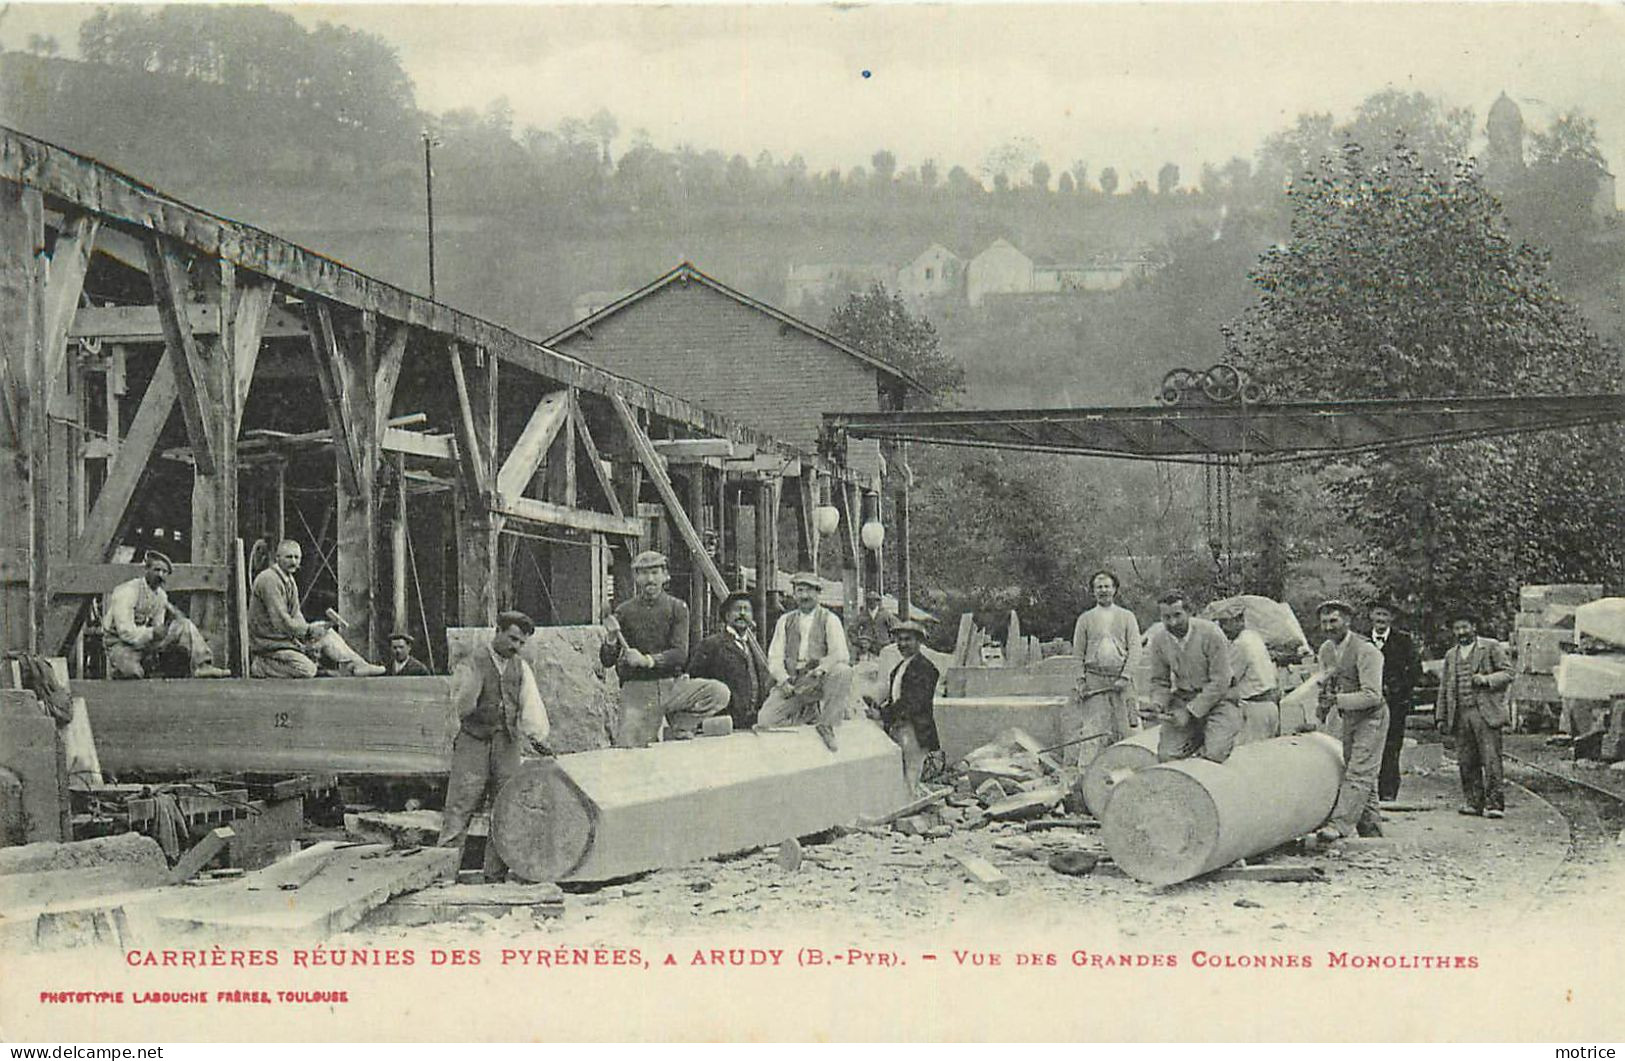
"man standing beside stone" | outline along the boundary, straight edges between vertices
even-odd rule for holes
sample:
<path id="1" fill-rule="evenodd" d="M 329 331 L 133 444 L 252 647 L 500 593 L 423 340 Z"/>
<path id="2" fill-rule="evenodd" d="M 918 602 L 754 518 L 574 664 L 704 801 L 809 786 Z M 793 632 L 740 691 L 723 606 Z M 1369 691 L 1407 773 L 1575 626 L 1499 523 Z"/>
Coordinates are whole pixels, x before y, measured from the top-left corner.
<path id="1" fill-rule="evenodd" d="M 168 556 L 154 549 L 146 552 L 143 573 L 116 586 L 108 595 L 104 622 L 105 646 L 110 677 L 117 679 L 137 679 L 150 676 L 160 670 L 168 652 L 184 658 L 188 677 L 228 677 L 230 672 L 214 666 L 211 648 L 195 624 L 170 603 L 164 586 L 174 567 Z"/>
<path id="2" fill-rule="evenodd" d="M 1081 669 L 1076 697 L 1069 709 L 1064 739 L 1072 740 L 1109 729 L 1108 744 L 1128 737 L 1135 719 L 1131 717 L 1128 691 L 1141 649 L 1141 634 L 1136 615 L 1116 603 L 1119 584 L 1115 575 L 1103 569 L 1091 575 L 1090 585 L 1095 604 L 1080 615 L 1075 624 L 1073 640 L 1074 654 Z M 1075 764 L 1083 753 L 1082 744 L 1073 744 L 1064 752 L 1067 762 Z"/>
<path id="3" fill-rule="evenodd" d="M 885 699 L 870 706 L 890 737 L 902 750 L 905 780 L 911 792 L 919 790 L 927 757 L 941 748 L 934 720 L 934 697 L 939 678 L 938 670 L 922 651 L 926 631 L 918 622 L 902 621 L 892 629 L 902 659 L 890 673 Z"/>
<path id="4" fill-rule="evenodd" d="M 791 577 L 796 607 L 778 619 L 768 652 L 769 670 L 776 684 L 760 712 L 758 726 L 764 728 L 789 724 L 812 724 L 832 753 L 837 747 L 833 725 L 844 717 L 850 704 L 853 674 L 845 634 L 838 619 L 819 603 L 821 583 L 816 575 L 803 572 Z"/>
<path id="5" fill-rule="evenodd" d="M 1400 761 L 1405 733 L 1405 722 L 1411 706 L 1414 689 L 1421 676 L 1421 665 L 1415 642 L 1409 634 L 1392 626 L 1396 611 L 1388 605 L 1379 603 L 1371 607 L 1372 644 L 1382 652 L 1384 660 L 1383 675 L 1384 696 L 1390 712 L 1378 782 L 1379 801 L 1397 800 L 1401 784 Z"/>
<path id="6" fill-rule="evenodd" d="M 1334 706 L 1339 713 L 1344 762 L 1343 782 L 1328 823 L 1317 835 L 1325 844 L 1351 836 L 1381 836 L 1376 786 L 1388 721 L 1388 708 L 1383 697 L 1383 655 L 1370 641 L 1351 630 L 1352 608 L 1347 602 L 1333 599 L 1322 604 L 1316 614 L 1326 638 L 1317 654 L 1321 680 L 1317 717 L 1324 723 Z"/>
<path id="7" fill-rule="evenodd" d="M 1232 752 L 1243 725 L 1243 710 L 1230 696 L 1231 676 L 1230 645 L 1220 628 L 1212 621 L 1191 616 L 1184 594 L 1172 591 L 1159 600 L 1159 616 L 1162 626 L 1150 636 L 1151 702 L 1161 721 L 1157 753 L 1159 763 L 1198 756 L 1222 763 Z"/>
<path id="8" fill-rule="evenodd" d="M 615 746 L 640 748 L 657 740 L 663 720 L 667 724 L 669 740 L 695 737 L 704 719 L 727 709 L 730 690 L 720 681 L 685 676 L 690 651 L 688 606 L 665 591 L 669 576 L 666 557 L 657 551 L 646 551 L 635 557 L 632 566 L 635 594 L 604 621 L 605 640 L 599 655 L 604 666 L 615 666 L 620 681 L 622 716 Z"/>
<path id="9" fill-rule="evenodd" d="M 729 712 L 737 732 L 748 729 L 756 724 L 760 708 L 773 684 L 764 651 L 756 640 L 751 593 L 740 591 L 728 595 L 722 606 L 723 628 L 702 640 L 689 660 L 688 673 L 692 678 L 722 681 L 729 689 Z"/>
<path id="10" fill-rule="evenodd" d="M 1500 641 L 1476 636 L 1476 619 L 1464 613 L 1455 613 L 1452 623 L 1453 644 L 1444 658 L 1436 704 L 1436 723 L 1440 732 L 1453 736 L 1465 800 L 1459 813 L 1499 819 L 1505 816 L 1502 774 L 1502 730 L 1508 718 L 1506 696 L 1513 677 L 1509 654 Z"/>
<path id="11" fill-rule="evenodd" d="M 1233 599 L 1213 610 L 1213 617 L 1231 644 L 1232 682 L 1230 696 L 1242 709 L 1243 723 L 1237 746 L 1280 735 L 1280 720 L 1278 674 L 1266 643 L 1259 631 L 1246 627 L 1245 604 Z"/>

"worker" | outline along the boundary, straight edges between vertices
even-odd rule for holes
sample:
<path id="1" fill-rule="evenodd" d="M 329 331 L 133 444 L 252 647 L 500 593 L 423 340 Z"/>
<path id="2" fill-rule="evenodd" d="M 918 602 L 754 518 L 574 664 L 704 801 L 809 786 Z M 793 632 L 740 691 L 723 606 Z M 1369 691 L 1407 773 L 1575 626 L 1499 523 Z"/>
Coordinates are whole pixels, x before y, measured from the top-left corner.
<path id="1" fill-rule="evenodd" d="M 254 577 L 248 608 L 248 625 L 251 662 L 249 676 L 260 678 L 313 678 L 318 672 L 318 662 L 326 663 L 339 673 L 363 678 L 385 674 L 385 667 L 367 662 L 326 621 L 307 622 L 302 615 L 298 587 L 294 577 L 302 562 L 302 548 L 297 541 L 284 540 L 277 546 L 274 562 Z"/>
<path id="2" fill-rule="evenodd" d="M 389 637 L 391 655 L 385 665 L 387 674 L 391 676 L 429 676 L 431 672 L 427 666 L 413 654 L 415 639 L 410 633 L 403 631 L 394 631 Z"/>
<path id="3" fill-rule="evenodd" d="M 892 643 L 894 630 L 899 619 L 891 610 L 884 607 L 882 595 L 877 589 L 871 588 L 865 593 L 865 606 L 852 621 L 850 628 L 851 647 L 860 657 L 877 655 L 887 645 Z"/>
<path id="4" fill-rule="evenodd" d="M 1176 591 L 1165 594 L 1159 601 L 1160 628 L 1149 637 L 1151 702 L 1161 721 L 1157 753 L 1159 763 L 1198 755 L 1219 763 L 1228 758 L 1242 729 L 1243 711 L 1231 696 L 1230 644 L 1214 622 L 1191 615 L 1184 593 Z"/>
<path id="5" fill-rule="evenodd" d="M 460 721 L 453 742 L 439 846 L 463 849 L 470 822 L 488 796 L 493 803 L 503 786 L 520 767 L 522 745 L 528 741 L 540 754 L 552 754 L 546 743 L 550 726 L 532 669 L 518 653 L 534 631 L 535 623 L 522 611 L 500 612 L 488 647 L 477 649 L 458 663 L 452 675 L 452 699 Z M 484 872 L 487 883 L 499 882 L 506 876 L 506 865 L 490 839 L 485 843 Z"/>
<path id="6" fill-rule="evenodd" d="M 622 718 L 615 744 L 621 747 L 644 747 L 659 738 L 662 721 L 668 725 L 667 739 L 686 739 L 696 735 L 704 719 L 727 709 L 730 693 L 723 681 L 684 676 L 689 656 L 689 607 L 665 591 L 669 576 L 666 556 L 653 550 L 638 554 L 632 564 L 635 593 L 603 621 L 604 641 L 599 654 L 603 666 L 615 666 L 621 685 Z"/>
<path id="7" fill-rule="evenodd" d="M 1371 642 L 1352 630 L 1353 607 L 1341 599 L 1325 601 L 1317 611 L 1317 618 L 1326 637 L 1317 654 L 1321 679 L 1317 715 L 1324 724 L 1334 706 L 1339 714 L 1344 763 L 1343 780 L 1329 821 L 1317 834 L 1321 842 L 1330 843 L 1353 835 L 1382 836 L 1376 786 L 1389 712 L 1383 696 L 1383 655 Z"/>
<path id="8" fill-rule="evenodd" d="M 1400 787 L 1400 756 L 1403 746 L 1406 719 L 1411 707 L 1415 687 L 1421 676 L 1421 664 L 1416 645 L 1410 634 L 1392 626 L 1397 609 L 1386 603 L 1377 603 L 1370 610 L 1372 643 L 1382 652 L 1384 659 L 1383 679 L 1384 695 L 1390 713 L 1379 774 L 1378 787 L 1379 802 L 1397 800 Z"/>
<path id="9" fill-rule="evenodd" d="M 185 657 L 186 674 L 200 678 L 229 677 L 229 671 L 214 666 L 211 647 L 193 622 L 169 602 L 164 586 L 174 567 L 169 557 L 156 550 L 146 551 L 142 574 L 117 585 L 108 595 L 104 621 L 105 646 L 110 677 L 117 679 L 141 679 L 160 669 L 167 653 Z"/>
<path id="10" fill-rule="evenodd" d="M 1232 683 L 1229 697 L 1241 707 L 1243 717 L 1241 733 L 1236 742 L 1237 746 L 1280 735 L 1280 693 L 1277 670 L 1262 634 L 1246 625 L 1246 606 L 1240 599 L 1230 599 L 1213 610 L 1212 616 L 1230 642 Z"/>
<path id="11" fill-rule="evenodd" d="M 1111 743 L 1126 738 L 1139 719 L 1130 710 L 1128 690 L 1142 650 L 1141 632 L 1135 613 L 1115 603 L 1120 588 L 1118 578 L 1110 571 L 1098 570 L 1090 577 L 1090 588 L 1095 604 L 1078 616 L 1073 633 L 1074 656 L 1080 668 L 1077 693 L 1067 712 L 1069 721 L 1063 738 L 1074 741 L 1108 726 Z M 1085 742 L 1071 744 L 1064 753 L 1068 763 L 1075 763 L 1083 753 Z"/>
<path id="12" fill-rule="evenodd" d="M 724 599 L 721 609 L 723 628 L 703 639 L 695 649 L 687 668 L 691 678 L 722 681 L 729 689 L 728 711 L 737 732 L 748 729 L 756 724 L 760 708 L 772 684 L 765 653 L 757 641 L 751 593 L 737 590 Z"/>
<path id="13" fill-rule="evenodd" d="M 791 581 L 796 607 L 781 616 L 775 627 L 768 653 L 769 672 L 776 683 L 759 713 L 758 726 L 764 728 L 788 724 L 812 724 L 831 752 L 838 749 L 833 725 L 844 717 L 850 705 L 853 674 L 844 630 L 835 616 L 820 604 L 821 580 L 810 572 L 794 574 Z"/>
<path id="14" fill-rule="evenodd" d="M 1498 819 L 1505 817 L 1502 772 L 1502 730 L 1508 720 L 1506 697 L 1513 675 L 1507 648 L 1497 640 L 1477 636 L 1475 618 L 1464 611 L 1453 612 L 1452 631 L 1455 642 L 1444 657 L 1435 710 L 1438 731 L 1453 736 L 1465 801 L 1458 812 Z"/>
<path id="15" fill-rule="evenodd" d="M 890 673 L 884 700 L 869 703 L 870 713 L 884 726 L 889 736 L 901 747 L 905 780 L 911 792 L 919 792 L 928 756 L 941 751 L 934 718 L 934 699 L 939 677 L 938 669 L 922 651 L 926 632 L 923 626 L 913 621 L 900 621 L 890 630 L 902 658 Z"/>

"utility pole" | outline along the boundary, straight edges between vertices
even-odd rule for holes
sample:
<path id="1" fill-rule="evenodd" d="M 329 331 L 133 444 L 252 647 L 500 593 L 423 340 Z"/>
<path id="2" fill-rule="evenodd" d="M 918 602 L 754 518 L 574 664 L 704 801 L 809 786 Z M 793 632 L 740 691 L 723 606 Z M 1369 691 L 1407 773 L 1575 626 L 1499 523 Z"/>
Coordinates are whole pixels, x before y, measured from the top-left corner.
<path id="1" fill-rule="evenodd" d="M 424 170 L 426 193 L 429 298 L 436 302 L 435 234 L 433 191 L 432 148 L 438 142 L 426 128 L 422 134 L 424 157 Z"/>

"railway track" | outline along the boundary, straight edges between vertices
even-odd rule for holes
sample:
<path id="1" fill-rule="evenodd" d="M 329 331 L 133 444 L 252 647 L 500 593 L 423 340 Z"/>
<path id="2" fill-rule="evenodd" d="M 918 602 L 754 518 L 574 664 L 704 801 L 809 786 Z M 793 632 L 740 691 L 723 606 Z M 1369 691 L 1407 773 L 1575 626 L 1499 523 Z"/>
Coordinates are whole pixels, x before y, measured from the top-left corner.
<path id="1" fill-rule="evenodd" d="M 1505 751 L 1503 757 L 1508 767 L 1507 779 L 1521 785 L 1550 802 L 1568 821 L 1570 832 L 1569 862 L 1588 861 L 1605 845 L 1614 844 L 1625 826 L 1625 793 L 1574 775 L 1572 768 L 1562 769 L 1536 762 L 1532 758 Z"/>

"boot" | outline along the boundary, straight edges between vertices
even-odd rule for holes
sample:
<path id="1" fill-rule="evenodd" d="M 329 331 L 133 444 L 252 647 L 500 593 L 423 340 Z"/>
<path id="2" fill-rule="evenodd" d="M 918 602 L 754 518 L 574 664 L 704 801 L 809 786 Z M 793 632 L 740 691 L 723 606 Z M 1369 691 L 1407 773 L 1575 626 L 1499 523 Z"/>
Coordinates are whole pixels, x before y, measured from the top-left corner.
<path id="1" fill-rule="evenodd" d="M 829 724 L 825 723 L 819 723 L 815 726 L 815 730 L 831 753 L 837 751 L 837 743 L 833 727 Z"/>

